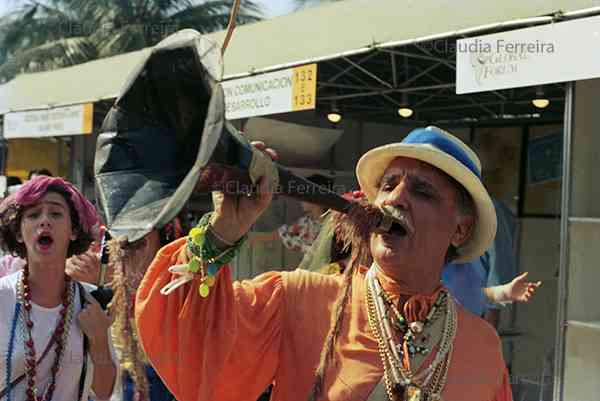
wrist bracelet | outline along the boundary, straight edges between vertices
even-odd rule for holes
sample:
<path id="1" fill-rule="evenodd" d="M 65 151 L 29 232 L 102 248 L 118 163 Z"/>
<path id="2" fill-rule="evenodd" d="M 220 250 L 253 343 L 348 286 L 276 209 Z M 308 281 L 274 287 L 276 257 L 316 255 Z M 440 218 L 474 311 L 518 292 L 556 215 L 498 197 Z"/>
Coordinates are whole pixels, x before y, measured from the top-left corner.
<path id="1" fill-rule="evenodd" d="M 210 221 L 212 217 L 212 211 L 202 217 L 196 227 L 190 230 L 187 241 L 188 248 L 193 256 L 189 262 L 187 267 L 189 271 L 202 277 L 199 292 L 200 296 L 207 297 L 210 291 L 209 288 L 213 286 L 215 281 L 215 277 L 220 267 L 230 262 L 235 256 L 247 237 L 246 234 L 233 244 L 224 240 L 211 228 Z M 216 244 L 215 239 L 223 243 L 224 244 Z M 226 245 L 225 249 L 217 245 Z"/>

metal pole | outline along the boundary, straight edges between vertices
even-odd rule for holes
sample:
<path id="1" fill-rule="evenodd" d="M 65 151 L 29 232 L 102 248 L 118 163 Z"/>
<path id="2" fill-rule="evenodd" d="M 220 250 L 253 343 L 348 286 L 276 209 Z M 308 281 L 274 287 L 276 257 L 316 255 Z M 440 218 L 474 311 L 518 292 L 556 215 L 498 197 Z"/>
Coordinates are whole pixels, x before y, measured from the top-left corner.
<path id="1" fill-rule="evenodd" d="M 452 83 L 447 84 L 421 86 L 409 88 L 388 89 L 386 90 L 372 91 L 363 93 L 322 97 L 318 100 L 326 101 L 331 100 L 336 100 L 369 96 L 380 95 L 392 93 L 410 92 L 428 90 L 446 88 L 454 88 L 456 84 Z"/>
<path id="2" fill-rule="evenodd" d="M 377 75 L 371 72 L 357 63 L 346 57 L 343 57 L 344 60 L 356 68 L 372 78 L 378 82 L 389 88 L 393 88 L 393 85 L 377 76 Z"/>
<path id="3" fill-rule="evenodd" d="M 564 381 L 565 336 L 567 325 L 567 317 L 569 254 L 569 228 L 571 177 L 571 149 L 574 121 L 575 89 L 575 82 L 569 82 L 566 87 L 564 122 L 563 162 L 562 183 L 562 197 L 561 216 L 560 241 L 561 245 L 560 250 L 560 258 L 558 284 L 557 326 L 555 348 L 554 390 L 553 399 L 556 401 L 563 401 Z"/>

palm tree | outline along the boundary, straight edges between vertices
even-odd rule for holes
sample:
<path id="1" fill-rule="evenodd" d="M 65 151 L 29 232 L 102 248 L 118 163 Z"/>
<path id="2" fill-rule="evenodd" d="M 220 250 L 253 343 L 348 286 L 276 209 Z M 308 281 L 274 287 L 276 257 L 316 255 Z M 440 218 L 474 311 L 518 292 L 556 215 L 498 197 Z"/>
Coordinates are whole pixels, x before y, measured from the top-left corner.
<path id="1" fill-rule="evenodd" d="M 234 0 L 47 0 L 43 2 L 27 0 L 20 8 L 4 17 L 0 23 L 0 83 L 12 78 L 19 73 L 42 71 L 73 65 L 94 59 L 136 50 L 153 45 L 173 32 L 185 28 L 192 28 L 202 33 L 212 32 L 226 27 Z M 237 18 L 237 24 L 258 21 L 261 17 L 261 9 L 254 0 L 242 0 Z"/>

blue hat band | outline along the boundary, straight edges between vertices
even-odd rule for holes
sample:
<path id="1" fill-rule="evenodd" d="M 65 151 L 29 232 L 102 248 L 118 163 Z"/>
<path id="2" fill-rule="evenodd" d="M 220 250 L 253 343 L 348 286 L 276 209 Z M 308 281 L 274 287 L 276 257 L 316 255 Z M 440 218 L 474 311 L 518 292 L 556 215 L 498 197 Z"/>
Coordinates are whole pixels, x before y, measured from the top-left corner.
<path id="1" fill-rule="evenodd" d="M 422 128 L 411 131 L 409 135 L 401 142 L 405 144 L 425 144 L 433 146 L 456 159 L 467 168 L 481 180 L 481 173 L 474 162 L 462 148 L 458 144 L 434 131 Z"/>

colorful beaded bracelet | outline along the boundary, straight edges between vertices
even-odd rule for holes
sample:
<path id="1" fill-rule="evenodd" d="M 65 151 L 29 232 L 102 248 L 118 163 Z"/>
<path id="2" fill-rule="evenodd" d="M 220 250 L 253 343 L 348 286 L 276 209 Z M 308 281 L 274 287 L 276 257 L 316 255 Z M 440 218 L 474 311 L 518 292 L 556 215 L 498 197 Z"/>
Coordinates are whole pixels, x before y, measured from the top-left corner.
<path id="1" fill-rule="evenodd" d="M 210 288 L 215 284 L 215 277 L 220 267 L 231 262 L 247 238 L 246 234 L 232 245 L 224 250 L 220 250 L 213 242 L 207 234 L 211 230 L 210 221 L 212 215 L 212 211 L 202 217 L 196 227 L 192 228 L 189 233 L 187 241 L 188 248 L 192 255 L 192 259 L 188 262 L 187 269 L 194 274 L 198 274 L 202 277 L 199 292 L 200 296 L 205 297 L 209 296 Z M 213 232 L 213 236 L 218 236 Z"/>

